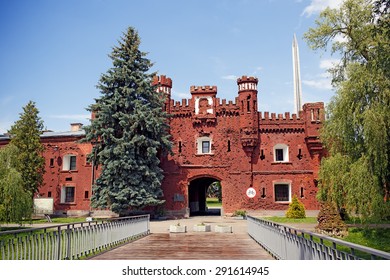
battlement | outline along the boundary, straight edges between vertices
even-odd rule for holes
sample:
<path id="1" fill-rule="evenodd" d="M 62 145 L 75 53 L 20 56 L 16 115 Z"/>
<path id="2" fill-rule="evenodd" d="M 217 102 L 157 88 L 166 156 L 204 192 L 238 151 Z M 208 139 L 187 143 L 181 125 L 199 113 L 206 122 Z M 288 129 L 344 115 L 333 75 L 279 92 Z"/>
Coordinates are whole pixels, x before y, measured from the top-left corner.
<path id="1" fill-rule="evenodd" d="M 154 76 L 153 79 L 152 84 L 155 85 L 165 87 L 172 88 L 172 82 L 171 78 L 164 76 L 166 75 L 162 75 L 160 76 Z"/>
<path id="2" fill-rule="evenodd" d="M 237 79 L 237 83 L 240 84 L 238 83 L 249 82 L 255 82 L 257 85 L 258 81 L 258 78 L 254 77 L 242 76 L 242 77 Z"/>
<path id="3" fill-rule="evenodd" d="M 295 114 L 290 114 L 290 112 L 285 112 L 284 114 L 280 114 L 265 112 L 259 112 L 259 119 L 263 120 L 264 121 L 282 121 L 280 120 L 287 121 L 297 121 L 301 120 L 303 116 L 301 111 L 299 115 Z"/>
<path id="4" fill-rule="evenodd" d="M 242 77 L 237 79 L 237 83 L 239 92 L 241 91 L 252 90 L 257 90 L 258 79 L 256 77 L 252 77 L 242 76 Z"/>
<path id="5" fill-rule="evenodd" d="M 205 86 L 191 86 L 190 89 L 190 93 L 193 94 L 216 94 L 217 92 L 217 86 L 211 86 L 207 85 Z"/>

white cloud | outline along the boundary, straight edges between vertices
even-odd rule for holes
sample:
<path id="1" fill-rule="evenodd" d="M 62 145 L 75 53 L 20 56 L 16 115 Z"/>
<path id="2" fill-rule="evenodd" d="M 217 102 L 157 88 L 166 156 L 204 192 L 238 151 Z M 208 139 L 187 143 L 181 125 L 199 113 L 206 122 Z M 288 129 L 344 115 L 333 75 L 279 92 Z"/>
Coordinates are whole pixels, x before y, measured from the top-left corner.
<path id="1" fill-rule="evenodd" d="M 238 77 L 235 75 L 225 75 L 227 76 L 222 76 L 222 79 L 229 80 L 237 80 Z"/>
<path id="2" fill-rule="evenodd" d="M 75 120 L 86 119 L 90 119 L 91 115 L 89 114 L 67 114 L 63 115 L 53 115 L 49 116 L 50 118 L 61 119 Z"/>
<path id="3" fill-rule="evenodd" d="M 336 59 L 322 59 L 320 62 L 319 68 L 327 70 L 336 66 L 340 63 L 340 60 Z"/>
<path id="4" fill-rule="evenodd" d="M 309 5 L 305 7 L 304 12 L 303 10 L 302 15 L 304 15 L 308 17 L 312 16 L 313 14 L 317 14 L 319 13 L 328 7 L 332 9 L 340 7 L 344 0 L 312 0 L 310 4 Z"/>
<path id="5" fill-rule="evenodd" d="M 345 36 L 341 34 L 337 34 L 333 39 L 333 42 L 341 43 L 345 43 L 349 41 L 348 40 Z"/>
<path id="6" fill-rule="evenodd" d="M 315 80 L 302 80 L 302 83 L 308 86 L 316 89 L 325 90 L 330 90 L 332 89 L 331 80 L 329 79 L 319 79 Z"/>

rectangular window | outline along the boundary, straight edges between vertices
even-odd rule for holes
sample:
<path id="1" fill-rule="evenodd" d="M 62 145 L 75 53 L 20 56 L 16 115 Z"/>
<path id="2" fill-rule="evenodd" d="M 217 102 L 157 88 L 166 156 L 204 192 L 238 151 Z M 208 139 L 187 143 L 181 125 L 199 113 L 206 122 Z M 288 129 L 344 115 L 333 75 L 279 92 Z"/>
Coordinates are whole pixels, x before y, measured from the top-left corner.
<path id="1" fill-rule="evenodd" d="M 274 187 L 275 197 L 275 201 L 278 202 L 289 202 L 290 200 L 290 188 L 289 184 L 275 184 Z"/>
<path id="2" fill-rule="evenodd" d="M 70 163 L 69 170 L 76 170 L 76 156 L 70 156 Z"/>
<path id="3" fill-rule="evenodd" d="M 50 158 L 50 167 L 53 167 L 54 165 L 54 158 Z"/>
<path id="4" fill-rule="evenodd" d="M 62 187 L 61 194 L 61 203 L 71 203 L 75 201 L 75 187 L 71 186 L 64 186 L 66 187 Z"/>
<path id="5" fill-rule="evenodd" d="M 84 196 L 85 199 L 88 199 L 89 197 L 89 191 L 85 191 Z"/>
<path id="6" fill-rule="evenodd" d="M 76 156 L 74 155 L 65 155 L 63 159 L 63 170 L 77 170 L 76 161 Z"/>
<path id="7" fill-rule="evenodd" d="M 284 153 L 283 149 L 275 149 L 275 160 L 278 161 L 284 161 Z"/>
<path id="8" fill-rule="evenodd" d="M 210 153 L 210 141 L 202 141 L 202 153 Z"/>

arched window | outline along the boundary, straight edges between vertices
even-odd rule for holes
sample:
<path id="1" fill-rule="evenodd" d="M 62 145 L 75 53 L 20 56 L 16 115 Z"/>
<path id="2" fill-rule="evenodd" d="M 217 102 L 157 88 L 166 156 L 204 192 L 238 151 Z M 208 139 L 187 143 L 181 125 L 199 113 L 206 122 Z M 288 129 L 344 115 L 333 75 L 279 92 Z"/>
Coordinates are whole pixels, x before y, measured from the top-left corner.
<path id="1" fill-rule="evenodd" d="M 289 155 L 288 146 L 284 144 L 277 144 L 276 146 L 275 144 L 273 151 L 274 149 L 274 161 L 277 162 L 288 162 L 289 160 Z"/>

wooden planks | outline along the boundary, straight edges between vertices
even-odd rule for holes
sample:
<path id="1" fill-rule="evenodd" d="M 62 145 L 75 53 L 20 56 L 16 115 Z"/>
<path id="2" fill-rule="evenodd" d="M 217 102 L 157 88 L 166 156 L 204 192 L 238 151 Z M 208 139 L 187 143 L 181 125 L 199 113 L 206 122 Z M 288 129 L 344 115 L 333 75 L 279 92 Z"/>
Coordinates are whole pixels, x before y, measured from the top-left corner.
<path id="1" fill-rule="evenodd" d="M 146 259 L 151 260 L 162 259 L 175 260 L 173 259 L 184 260 L 234 260 L 238 259 L 247 260 L 271 260 L 274 258 L 254 241 L 248 234 L 240 233 L 231 233 L 197 232 L 191 232 L 187 233 L 155 233 L 133 242 L 91 258 L 95 260 L 135 260 Z"/>

